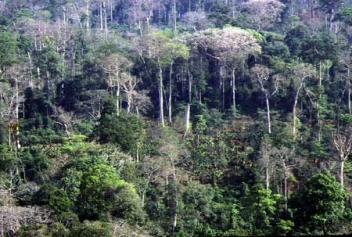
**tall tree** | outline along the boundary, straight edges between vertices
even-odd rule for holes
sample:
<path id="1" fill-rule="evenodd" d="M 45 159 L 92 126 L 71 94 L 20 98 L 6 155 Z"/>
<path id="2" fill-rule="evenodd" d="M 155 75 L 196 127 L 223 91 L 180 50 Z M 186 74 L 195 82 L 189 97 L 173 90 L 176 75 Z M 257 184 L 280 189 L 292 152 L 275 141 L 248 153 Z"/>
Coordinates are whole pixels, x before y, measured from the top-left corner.
<path id="1" fill-rule="evenodd" d="M 285 7 L 285 6 L 281 1 L 275 0 L 249 0 L 244 3 L 242 7 L 243 7 L 243 11 L 249 15 L 248 19 L 249 18 L 252 24 L 256 29 L 261 30 L 267 30 L 275 24 L 275 23 L 280 22 L 281 13 L 282 13 Z"/>
<path id="2" fill-rule="evenodd" d="M 268 132 L 270 135 L 272 132 L 271 126 L 270 105 L 270 98 L 278 92 L 277 77 L 272 77 L 273 85 L 270 85 L 269 81 L 270 79 L 271 73 L 270 69 L 262 65 L 256 65 L 252 70 L 263 94 L 264 94 L 265 98 L 267 112 L 267 116 Z M 274 88 L 272 91 L 270 87 Z"/>
<path id="3" fill-rule="evenodd" d="M 301 93 L 302 89 L 304 86 L 307 79 L 315 75 L 315 71 L 312 65 L 308 64 L 301 63 L 296 65 L 293 68 L 293 80 L 295 88 L 294 103 L 293 102 L 292 113 L 292 121 L 293 123 L 292 128 L 293 140 L 296 140 L 296 129 L 297 123 L 296 119 L 297 113 L 297 105 L 300 93 Z"/>
<path id="4" fill-rule="evenodd" d="M 230 66 L 231 70 L 232 98 L 232 106 L 236 108 L 236 70 L 239 64 L 248 58 L 249 55 L 261 54 L 261 47 L 259 44 L 259 40 L 254 36 L 260 36 L 255 33 L 235 27 L 226 27 L 223 29 L 210 29 L 194 33 L 190 40 L 190 43 L 194 49 L 200 50 L 201 53 L 205 53 L 210 58 L 219 62 L 220 80 L 221 90 L 224 92 L 225 82 L 222 71 L 224 70 L 224 66 L 227 62 Z M 224 100 L 224 93 L 221 93 L 223 98 L 222 101 Z"/>
<path id="5" fill-rule="evenodd" d="M 8 66 L 12 65 L 15 62 L 17 53 L 17 49 L 18 43 L 15 34 L 8 32 L 4 31 L 6 32 L 0 32 L 0 76 L 2 76 Z"/>
<path id="6" fill-rule="evenodd" d="M 114 54 L 109 55 L 101 60 L 101 64 L 105 72 L 107 73 L 108 77 L 108 85 L 110 89 L 111 95 L 115 90 L 116 104 L 116 113 L 119 114 L 120 112 L 120 108 L 121 100 L 120 102 L 121 86 L 121 74 L 123 71 L 127 71 L 132 66 L 132 62 L 125 57 L 119 54 L 116 53 Z"/>
<path id="7" fill-rule="evenodd" d="M 171 64 L 170 68 L 171 68 L 175 59 L 179 57 L 187 58 L 189 54 L 187 46 L 183 44 L 172 39 L 172 34 L 166 31 L 151 30 L 148 34 L 141 38 L 141 48 L 139 48 L 139 54 L 143 57 L 149 58 L 154 61 L 157 66 L 158 70 L 158 83 L 159 105 L 159 121 L 162 126 L 165 126 L 164 111 L 164 67 Z M 172 83 L 170 80 L 170 86 Z"/>
<path id="8" fill-rule="evenodd" d="M 341 186 L 344 187 L 344 175 L 345 163 L 348 159 L 349 157 L 352 153 L 352 135 L 351 130 L 348 130 L 347 132 L 335 134 L 333 138 L 333 143 L 334 147 L 337 152 L 337 159 L 340 165 L 339 176 Z"/>
<path id="9" fill-rule="evenodd" d="M 291 202 L 294 210 L 295 224 L 296 228 L 305 234 L 309 234 L 314 233 L 320 235 L 328 235 L 340 228 L 340 225 L 343 221 L 346 209 L 345 204 L 347 196 L 346 192 L 331 174 L 324 172 L 315 175 L 309 179 L 302 190 L 293 197 Z M 310 199 L 310 203 L 306 201 Z"/>

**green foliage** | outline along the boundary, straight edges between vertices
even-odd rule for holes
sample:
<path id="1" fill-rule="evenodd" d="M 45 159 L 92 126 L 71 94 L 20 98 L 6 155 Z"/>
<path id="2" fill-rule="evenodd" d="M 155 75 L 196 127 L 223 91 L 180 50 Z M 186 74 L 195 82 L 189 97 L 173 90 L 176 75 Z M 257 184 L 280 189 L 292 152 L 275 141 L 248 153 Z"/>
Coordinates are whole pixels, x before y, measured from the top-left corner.
<path id="1" fill-rule="evenodd" d="M 344 1 L 342 0 L 319 0 L 320 5 L 322 9 L 328 12 L 334 11 L 335 10 L 342 5 Z"/>
<path id="2" fill-rule="evenodd" d="M 213 11 L 212 12 L 209 16 L 210 21 L 217 27 L 222 27 L 227 24 L 231 23 L 231 19 L 228 15 L 229 11 L 229 9 L 224 3 L 220 3 L 216 2 L 213 7 Z"/>
<path id="3" fill-rule="evenodd" d="M 289 48 L 292 55 L 300 55 L 303 49 L 302 48 L 309 36 L 307 27 L 303 25 L 299 25 L 294 28 L 290 30 L 287 34 L 285 38 L 285 42 Z"/>
<path id="4" fill-rule="evenodd" d="M 5 124 L 1 119 L 0 122 L 0 144 L 4 144 L 8 142 L 8 138 L 7 136 L 8 134 L 7 135 L 8 132 Z"/>
<path id="5" fill-rule="evenodd" d="M 0 73 L 4 73 L 4 68 L 13 64 L 16 60 L 17 56 L 16 57 L 17 49 L 17 39 L 16 35 L 10 32 L 4 31 L 0 31 L 0 66 L 1 70 Z"/>
<path id="6" fill-rule="evenodd" d="M 64 190 L 60 189 L 52 184 L 44 184 L 36 194 L 34 199 L 37 204 L 46 205 L 48 205 L 58 216 L 62 213 L 69 212 L 73 207 L 73 203 L 69 198 L 67 194 Z"/>
<path id="7" fill-rule="evenodd" d="M 50 196 L 49 205 L 53 211 L 54 210 L 57 213 L 67 212 L 71 211 L 72 207 L 73 207 L 73 203 L 69 198 L 67 194 L 64 190 L 60 189 L 56 189 L 56 190 L 51 191 Z"/>
<path id="8" fill-rule="evenodd" d="M 257 185 L 251 189 L 244 201 L 245 208 L 243 213 L 243 217 L 248 224 L 251 230 L 253 235 L 268 235 L 272 234 L 273 228 L 276 223 L 276 214 L 279 210 L 279 203 L 282 198 L 281 196 L 276 194 L 272 194 L 271 190 L 267 190 L 261 185 Z"/>
<path id="9" fill-rule="evenodd" d="M 131 223 L 143 223 L 145 219 L 145 213 L 141 205 L 141 201 L 138 195 L 134 186 L 130 184 L 126 184 L 126 185 L 120 188 L 116 191 L 115 198 L 113 206 L 112 215 L 118 217 L 126 219 Z"/>
<path id="10" fill-rule="evenodd" d="M 109 223 L 99 222 L 89 222 L 87 221 L 82 224 L 74 227 L 70 235 L 70 237 L 88 237 L 86 236 L 95 237 L 112 237 L 112 229 L 110 224 Z"/>
<path id="11" fill-rule="evenodd" d="M 63 224 L 66 228 L 71 229 L 80 225 L 79 219 L 77 215 L 75 213 L 71 212 L 62 212 L 64 213 L 57 214 L 55 218 L 58 222 Z"/>
<path id="12" fill-rule="evenodd" d="M 47 73 L 46 77 L 50 75 L 50 78 L 45 78 L 48 80 L 52 79 L 57 80 L 62 78 L 64 71 L 64 62 L 62 56 L 57 51 L 54 44 L 49 42 L 49 46 L 40 51 L 36 51 L 36 53 L 34 56 L 34 62 L 35 66 L 39 67 L 42 72 L 46 72 Z"/>
<path id="13" fill-rule="evenodd" d="M 328 32 L 321 32 L 318 34 L 314 35 L 307 40 L 308 41 L 303 42 L 301 54 L 300 56 L 309 62 L 314 64 L 317 65 L 320 61 L 329 59 L 332 60 L 336 60 L 338 49 L 335 41 L 333 35 L 332 35 Z M 315 50 L 319 47 L 319 51 Z"/>
<path id="14" fill-rule="evenodd" d="M 37 149 L 26 149 L 21 153 L 19 154 L 22 164 L 24 168 L 24 171 L 22 175 L 30 180 L 43 182 L 47 179 L 47 175 L 46 171 L 47 171 L 51 164 L 51 162 L 47 156 L 41 151 Z"/>
<path id="15" fill-rule="evenodd" d="M 182 58 L 187 59 L 189 56 L 189 51 L 188 46 L 184 44 L 180 41 L 172 38 L 172 34 L 168 31 L 155 30 L 146 35 L 145 39 L 144 39 L 147 45 L 144 47 L 150 52 L 149 56 L 159 64 L 159 66 L 164 65 L 168 65 L 172 62 L 178 58 Z"/>
<path id="16" fill-rule="evenodd" d="M 195 132 L 197 132 L 190 142 L 191 158 L 191 162 L 193 163 L 194 171 L 199 172 L 199 175 L 206 179 L 212 180 L 213 184 L 217 184 L 218 180 L 222 178 L 223 174 L 222 169 L 228 164 L 229 158 L 228 156 L 229 152 L 229 148 L 226 143 L 224 138 L 225 136 L 219 132 L 217 132 L 214 134 L 208 134 L 204 126 L 204 120 L 201 116 L 196 125 Z"/>
<path id="17" fill-rule="evenodd" d="M 352 233 L 352 212 L 348 205 L 348 194 L 330 174 L 320 171 L 327 169 L 336 172 L 335 159 L 338 155 L 332 136 L 351 127 L 351 50 L 352 0 L 287 1 L 273 0 L 268 1 L 160 0 L 109 1 L 69 0 L 2 0 L 0 4 L 0 195 L 1 211 L 10 218 L 3 218 L 0 227 L 10 236 L 86 237 L 91 236 L 176 236 L 223 237 L 258 235 L 335 235 Z M 262 108 L 267 108 L 272 124 L 271 142 L 268 174 L 270 188 L 266 189 L 260 184 L 263 173 L 257 161 L 264 161 L 262 149 L 267 115 Z M 50 223 L 42 224 L 34 218 L 27 220 L 27 213 L 15 212 L 33 207 L 50 211 Z M 259 64 L 268 69 L 268 75 L 257 75 L 266 79 L 266 85 L 260 92 L 253 82 L 252 68 Z M 165 128 L 157 125 L 156 116 L 162 110 L 170 112 L 170 120 Z M 352 165 L 348 159 L 345 164 L 346 187 L 350 186 Z M 185 106 L 190 103 L 190 130 L 185 134 Z M 6 228 L 16 227 L 28 222 L 15 233 Z M 125 113 L 127 101 L 132 110 Z M 114 69 L 114 73 L 108 73 L 107 65 Z M 293 140 L 293 121 L 297 131 Z M 128 82 L 127 74 L 137 80 Z M 120 102 L 118 114 L 116 104 L 117 96 Z"/>
<path id="18" fill-rule="evenodd" d="M 8 171 L 16 169 L 17 166 L 19 161 L 11 147 L 7 145 L 2 145 L 1 143 L 0 148 L 0 170 L 3 172 L 8 172 Z"/>
<path id="19" fill-rule="evenodd" d="M 81 170 L 73 168 L 68 168 L 70 169 L 66 169 L 64 173 L 64 176 L 61 181 L 62 181 L 62 185 L 65 190 L 66 191 L 68 196 L 72 201 L 76 202 L 78 197 L 80 193 L 80 189 L 81 181 L 83 173 Z"/>
<path id="20" fill-rule="evenodd" d="M 80 211 L 80 215 L 82 218 L 97 219 L 105 217 L 108 211 L 110 211 L 113 207 L 113 199 L 111 196 L 117 188 L 120 188 L 126 185 L 125 181 L 119 179 L 115 170 L 111 167 L 107 165 L 103 164 L 97 164 L 90 167 L 83 173 L 80 188 L 80 193 L 76 204 Z"/>
<path id="21" fill-rule="evenodd" d="M 53 223 L 50 227 L 43 225 L 30 225 L 24 226 L 18 231 L 17 235 L 21 237 L 69 237 L 69 230 L 65 228 L 62 224 L 58 223 Z"/>
<path id="22" fill-rule="evenodd" d="M 344 215 L 346 208 L 345 204 L 347 199 L 347 194 L 346 192 L 331 174 L 324 172 L 317 174 L 310 178 L 301 192 L 296 193 L 292 200 L 292 205 L 295 209 L 294 215 L 295 217 L 295 223 L 304 234 L 327 234 L 336 233 L 336 228 L 341 221 L 343 221 Z M 309 199 L 309 202 L 305 201 Z"/>
<path id="23" fill-rule="evenodd" d="M 110 113 L 104 112 L 96 129 L 95 135 L 97 136 L 99 142 L 104 143 L 112 143 L 116 144 L 124 151 L 129 153 L 135 157 L 143 153 L 143 151 L 145 144 L 146 135 L 145 124 L 143 120 L 135 115 L 131 115 L 126 113 L 122 113 L 118 116 L 114 113 Z"/>
<path id="24" fill-rule="evenodd" d="M 36 183 L 32 182 L 24 182 L 26 183 L 22 183 L 17 186 L 14 195 L 17 201 L 20 205 L 30 205 L 34 203 L 35 199 L 36 198 L 34 198 L 39 189 L 39 187 Z"/>
<path id="25" fill-rule="evenodd" d="M 352 25 L 352 8 L 348 7 L 345 7 L 344 9 L 343 7 L 337 15 L 336 18 L 341 21 L 348 25 Z"/>
<path id="26" fill-rule="evenodd" d="M 130 184 L 119 178 L 116 170 L 104 160 L 100 158 L 91 158 L 83 157 L 69 163 L 61 180 L 62 186 L 70 200 L 75 203 L 75 209 L 82 219 L 105 219 L 110 212 L 112 215 L 127 219 L 132 223 L 143 222 L 144 218 L 144 212 L 141 207 L 141 201 L 135 189 L 134 185 Z"/>

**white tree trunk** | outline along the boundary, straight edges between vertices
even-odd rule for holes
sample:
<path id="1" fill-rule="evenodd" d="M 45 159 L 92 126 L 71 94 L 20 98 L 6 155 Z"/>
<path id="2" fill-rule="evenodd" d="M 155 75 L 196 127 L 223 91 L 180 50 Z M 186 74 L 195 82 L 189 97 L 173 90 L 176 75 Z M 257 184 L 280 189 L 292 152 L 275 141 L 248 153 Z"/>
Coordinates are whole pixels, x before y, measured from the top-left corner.
<path id="1" fill-rule="evenodd" d="M 173 68 L 173 63 L 171 63 L 170 66 L 169 83 L 169 90 L 168 107 L 168 120 L 171 125 L 172 123 L 172 86 L 173 82 L 172 78 Z"/>
<path id="2" fill-rule="evenodd" d="M 269 170 L 269 166 L 268 166 L 266 167 L 265 168 L 265 179 L 266 189 L 269 190 L 270 186 L 270 179 Z"/>
<path id="3" fill-rule="evenodd" d="M 27 53 L 28 57 L 29 63 L 30 76 L 28 86 L 29 88 L 33 88 L 33 65 L 32 58 L 30 52 Z"/>
<path id="4" fill-rule="evenodd" d="M 288 169 L 285 163 L 286 162 L 283 162 L 284 176 L 284 194 L 285 206 L 285 210 L 289 209 L 288 208 L 288 202 L 287 204 L 288 200 Z"/>
<path id="5" fill-rule="evenodd" d="M 303 78 L 300 83 L 299 88 L 297 90 L 294 101 L 292 116 L 293 116 L 293 128 L 292 126 L 293 139 L 295 142 L 296 138 L 296 120 L 297 106 L 299 94 L 301 89 L 303 85 Z"/>
<path id="6" fill-rule="evenodd" d="M 129 114 L 131 110 L 132 98 L 130 97 L 132 97 L 131 93 L 128 93 L 127 96 L 127 113 Z"/>
<path id="7" fill-rule="evenodd" d="M 177 9 L 176 0 L 173 0 L 173 15 L 174 31 L 176 34 L 177 30 Z"/>
<path id="8" fill-rule="evenodd" d="M 175 164 L 174 165 L 174 161 L 171 157 L 172 173 L 172 185 L 173 191 L 172 189 L 173 200 L 172 215 L 172 233 L 174 234 L 176 230 L 177 224 L 177 217 L 178 199 L 177 181 L 177 180 Z"/>
<path id="9" fill-rule="evenodd" d="M 186 137 L 189 132 L 190 128 L 190 118 L 191 112 L 192 94 L 192 76 L 189 70 L 188 71 L 188 102 L 187 106 L 185 120 L 186 118 L 185 125 L 185 132 L 184 137 Z"/>
<path id="10" fill-rule="evenodd" d="M 113 18 L 113 9 L 114 11 L 113 6 L 113 2 L 114 1 L 110 0 L 110 20 L 112 23 L 114 19 Z"/>
<path id="11" fill-rule="evenodd" d="M 271 128 L 271 123 L 270 108 L 270 104 L 269 99 L 267 93 L 265 93 L 266 100 L 267 114 L 268 129 L 268 133 L 270 134 L 272 133 Z"/>
<path id="12" fill-rule="evenodd" d="M 317 104 L 317 115 L 318 131 L 318 140 L 320 143 L 321 139 L 321 127 L 320 110 L 320 104 L 321 96 L 322 82 L 323 78 L 322 69 L 322 63 L 320 60 L 319 65 L 319 96 Z"/>
<path id="13" fill-rule="evenodd" d="M 185 119 L 185 130 L 184 137 L 186 137 L 189 132 L 190 128 L 190 112 L 191 108 L 190 104 L 187 104 Z"/>
<path id="14" fill-rule="evenodd" d="M 100 22 L 100 29 L 102 32 L 104 28 L 103 15 L 103 6 L 102 8 L 103 3 L 101 2 L 100 1 L 99 8 Z"/>
<path id="15" fill-rule="evenodd" d="M 120 113 L 120 91 L 121 91 L 120 87 L 120 83 L 121 82 L 117 81 L 116 96 L 116 112 L 119 117 Z"/>
<path id="16" fill-rule="evenodd" d="M 90 32 L 90 0 L 87 0 L 86 5 L 86 18 L 87 16 L 86 23 L 86 31 L 89 32 Z"/>
<path id="17" fill-rule="evenodd" d="M 107 17 L 107 8 L 106 3 L 107 2 L 103 1 L 103 6 L 104 22 L 104 26 L 105 36 L 106 38 L 108 34 L 108 30 Z"/>
<path id="18" fill-rule="evenodd" d="M 339 172 L 340 179 L 340 183 L 343 188 L 344 186 L 344 170 L 345 160 L 340 160 L 340 174 Z"/>
<path id="19" fill-rule="evenodd" d="M 348 66 L 348 72 L 347 76 L 348 84 L 348 109 L 350 114 L 352 114 L 352 110 L 351 99 L 351 84 L 350 73 L 350 69 Z"/>
<path id="20" fill-rule="evenodd" d="M 232 95 L 233 109 L 235 113 L 236 111 L 236 71 L 234 67 L 232 70 Z"/>
<path id="21" fill-rule="evenodd" d="M 20 135 L 19 118 L 19 108 L 20 104 L 19 99 L 19 92 L 18 81 L 16 78 L 15 83 L 15 91 L 16 95 L 15 108 L 16 126 L 16 135 L 15 133 L 16 141 L 16 148 L 19 149 L 21 148 L 20 140 L 19 139 Z"/>
<path id="22" fill-rule="evenodd" d="M 163 97 L 163 73 L 162 68 L 159 57 L 158 59 L 159 71 L 159 84 L 158 88 L 159 92 L 159 120 L 162 127 L 165 127 L 164 115 L 164 111 L 163 104 L 164 106 Z"/>

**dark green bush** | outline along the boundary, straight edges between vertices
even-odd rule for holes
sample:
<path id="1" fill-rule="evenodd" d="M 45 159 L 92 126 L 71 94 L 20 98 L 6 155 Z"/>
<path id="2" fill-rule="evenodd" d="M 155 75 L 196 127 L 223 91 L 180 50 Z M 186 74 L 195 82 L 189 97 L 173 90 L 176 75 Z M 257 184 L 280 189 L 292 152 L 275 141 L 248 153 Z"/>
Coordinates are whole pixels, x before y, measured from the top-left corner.
<path id="1" fill-rule="evenodd" d="M 89 222 L 87 221 L 73 228 L 71 232 L 70 237 L 112 237 L 112 233 L 111 226 L 109 223 L 99 222 Z"/>

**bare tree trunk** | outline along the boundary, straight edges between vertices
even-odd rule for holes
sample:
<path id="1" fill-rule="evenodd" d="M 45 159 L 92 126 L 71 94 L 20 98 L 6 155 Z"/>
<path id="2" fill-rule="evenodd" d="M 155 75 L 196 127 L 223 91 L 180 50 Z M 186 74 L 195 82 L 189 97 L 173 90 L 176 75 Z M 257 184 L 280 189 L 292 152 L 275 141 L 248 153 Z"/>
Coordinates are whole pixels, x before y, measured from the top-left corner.
<path id="1" fill-rule="evenodd" d="M 29 63 L 30 77 L 28 85 L 29 88 L 33 88 L 33 64 L 30 52 L 27 53 L 28 57 Z"/>
<path id="2" fill-rule="evenodd" d="M 12 151 L 12 138 L 11 140 L 12 133 L 12 129 L 10 125 L 8 128 L 8 144 Z"/>
<path id="3" fill-rule="evenodd" d="M 301 89 L 303 85 L 303 84 L 302 80 L 299 87 L 297 90 L 294 101 L 293 110 L 293 129 L 292 127 L 293 138 L 294 142 L 296 139 L 296 120 L 297 106 L 299 94 Z"/>
<path id="4" fill-rule="evenodd" d="M 348 84 L 348 105 L 349 113 L 352 114 L 352 110 L 351 99 L 351 84 L 350 73 L 350 69 L 348 66 L 348 72 L 347 76 Z"/>
<path id="5" fill-rule="evenodd" d="M 177 9 L 176 0 L 173 0 L 173 16 L 174 20 L 173 18 L 174 22 L 174 31 L 176 34 L 177 30 Z"/>
<path id="6" fill-rule="evenodd" d="M 147 187 L 143 190 L 141 200 L 141 206 L 144 207 L 145 205 L 145 196 L 149 186 L 149 178 L 148 178 L 146 186 Z"/>
<path id="7" fill-rule="evenodd" d="M 37 77 L 39 83 L 41 81 L 41 74 L 40 69 L 38 66 L 36 72 L 37 70 Z M 39 84 L 39 85 L 40 85 L 41 84 Z"/>
<path id="8" fill-rule="evenodd" d="M 19 149 L 21 148 L 20 140 L 19 139 L 20 135 L 19 118 L 19 108 L 20 104 L 19 99 L 19 94 L 18 81 L 16 78 L 15 83 L 15 90 L 16 96 L 15 107 L 16 125 L 16 135 L 15 133 L 16 140 L 16 148 Z"/>
<path id="9" fill-rule="evenodd" d="M 120 83 L 121 82 L 117 81 L 116 96 L 116 110 L 118 117 L 120 114 L 120 89 L 121 91 L 120 87 Z"/>
<path id="10" fill-rule="evenodd" d="M 177 224 L 177 217 L 178 199 L 177 181 L 176 170 L 175 165 L 173 159 L 171 159 L 172 171 L 172 194 L 173 198 L 172 205 L 172 232 L 174 235 L 176 230 Z"/>
<path id="11" fill-rule="evenodd" d="M 188 102 L 187 106 L 186 115 L 185 132 L 184 137 L 186 137 L 189 132 L 190 128 L 190 117 L 191 111 L 192 94 L 192 76 L 188 68 Z"/>
<path id="12" fill-rule="evenodd" d="M 173 61 L 170 65 L 169 82 L 169 90 L 168 107 L 168 119 L 170 124 L 172 124 L 172 86 L 173 82 L 172 78 L 173 70 Z"/>
<path id="13" fill-rule="evenodd" d="M 232 0 L 232 18 L 235 19 L 235 11 L 236 9 L 235 4 L 235 0 Z"/>
<path id="14" fill-rule="evenodd" d="M 132 100 L 131 96 L 132 96 L 129 92 L 127 95 L 127 113 L 129 114 L 131 110 L 131 106 Z"/>
<path id="15" fill-rule="evenodd" d="M 222 105 L 222 110 L 225 111 L 225 78 L 222 78 L 222 93 L 221 91 L 222 95 L 222 104 L 221 107 Z"/>
<path id="16" fill-rule="evenodd" d="M 204 75 L 203 64 L 203 57 L 201 54 L 200 59 L 200 77 L 201 83 L 204 79 Z M 202 89 L 200 85 L 198 89 L 199 91 L 199 104 L 202 104 Z"/>
<path id="17" fill-rule="evenodd" d="M 104 22 L 104 26 L 105 36 L 106 38 L 108 34 L 108 30 L 107 17 L 107 8 L 106 3 L 107 2 L 103 1 L 103 6 Z"/>
<path id="18" fill-rule="evenodd" d="M 100 1 L 99 8 L 100 22 L 100 29 L 102 32 L 104 28 L 103 17 L 103 6 L 102 8 L 103 3 L 101 2 Z"/>
<path id="19" fill-rule="evenodd" d="M 344 186 L 344 169 L 345 161 L 346 160 L 342 159 L 340 161 L 340 174 L 339 172 L 340 179 L 340 183 L 343 188 Z"/>
<path id="20" fill-rule="evenodd" d="M 86 28 L 87 32 L 90 32 L 90 0 L 87 0 L 86 11 L 86 18 L 87 16 L 86 23 Z"/>
<path id="21" fill-rule="evenodd" d="M 271 122 L 270 111 L 270 107 L 269 98 L 266 91 L 265 95 L 266 99 L 267 115 L 268 129 L 268 133 L 270 134 L 272 133 L 271 128 Z"/>
<path id="22" fill-rule="evenodd" d="M 191 108 L 190 104 L 187 104 L 186 113 L 185 119 L 186 123 L 185 126 L 185 130 L 184 137 L 186 137 L 189 132 L 190 128 L 190 106 Z"/>
<path id="23" fill-rule="evenodd" d="M 164 105 L 163 98 L 163 73 L 162 68 L 159 57 L 158 59 L 159 71 L 159 117 L 160 123 L 162 127 L 165 127 L 164 114 L 163 103 Z"/>
<path id="24" fill-rule="evenodd" d="M 113 6 L 113 2 L 114 1 L 110 0 L 110 20 L 112 23 L 114 19 L 113 18 L 113 9 L 114 11 Z"/>
<path id="25" fill-rule="evenodd" d="M 225 80 L 224 75 L 221 75 L 221 82 L 222 88 L 221 86 L 222 101 L 222 109 L 224 112 L 225 108 Z M 220 73 L 223 74 L 223 73 L 224 72 Z"/>
<path id="26" fill-rule="evenodd" d="M 141 36 L 143 36 L 143 30 L 141 21 L 139 19 L 138 23 L 138 27 L 140 35 Z"/>
<path id="27" fill-rule="evenodd" d="M 232 95 L 233 109 L 235 113 L 236 111 L 236 70 L 234 67 L 232 70 Z"/>
<path id="28" fill-rule="evenodd" d="M 321 128 L 320 111 L 320 104 L 321 96 L 322 82 L 323 78 L 322 71 L 322 63 L 320 60 L 319 65 L 319 87 L 318 92 L 319 90 L 319 96 L 317 104 L 317 115 L 318 131 L 318 140 L 320 143 L 321 139 Z"/>
<path id="29" fill-rule="evenodd" d="M 266 189 L 269 190 L 270 186 L 270 179 L 269 170 L 269 166 L 268 166 L 266 167 L 265 168 L 265 179 Z"/>
<path id="30" fill-rule="evenodd" d="M 352 141 L 351 130 L 349 130 L 343 135 L 339 134 L 335 135 L 334 134 L 333 143 L 338 154 L 338 161 L 340 165 L 339 176 L 341 186 L 344 187 L 344 169 L 345 163 L 349 157 L 352 153 Z"/>
<path id="31" fill-rule="evenodd" d="M 149 31 L 150 27 L 150 20 L 152 16 L 153 15 L 151 15 L 147 17 L 146 20 L 146 30 Z"/>
<path id="32" fill-rule="evenodd" d="M 285 210 L 289 209 L 288 208 L 288 202 L 287 204 L 288 198 L 288 174 L 287 174 L 288 172 L 287 167 L 285 163 L 286 162 L 283 162 L 284 176 L 284 194 L 285 206 Z"/>
<path id="33" fill-rule="evenodd" d="M 72 48 L 71 59 L 71 77 L 75 77 L 76 73 L 76 56 L 75 47 Z"/>

